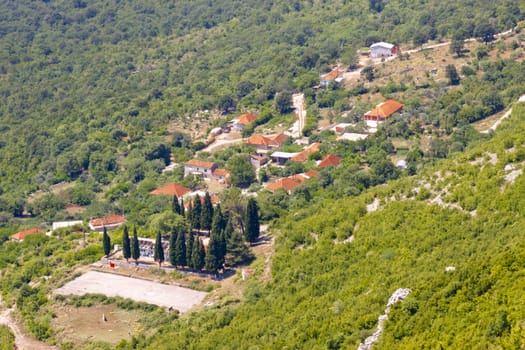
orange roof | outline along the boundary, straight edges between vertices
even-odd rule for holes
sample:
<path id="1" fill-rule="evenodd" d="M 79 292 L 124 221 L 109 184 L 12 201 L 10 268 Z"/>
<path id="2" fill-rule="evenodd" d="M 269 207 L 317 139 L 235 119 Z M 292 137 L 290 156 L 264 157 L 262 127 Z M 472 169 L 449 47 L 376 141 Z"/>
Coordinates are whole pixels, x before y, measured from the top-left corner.
<path id="1" fill-rule="evenodd" d="M 210 169 L 214 167 L 215 165 L 215 163 L 211 162 L 203 161 L 195 159 L 193 159 L 185 163 L 186 166 L 191 166 Z"/>
<path id="2" fill-rule="evenodd" d="M 291 160 L 296 161 L 303 162 L 307 161 L 309 156 L 314 153 L 319 151 L 319 146 L 320 144 L 321 143 L 317 142 L 310 145 L 304 150 L 291 158 Z"/>
<path id="3" fill-rule="evenodd" d="M 174 183 L 169 183 L 167 184 L 162 186 L 158 188 L 151 192 L 152 195 L 171 195 L 171 196 L 175 195 L 180 198 L 191 191 L 190 189 L 178 184 Z"/>
<path id="4" fill-rule="evenodd" d="M 321 161 L 318 165 L 319 168 L 323 168 L 331 166 L 333 167 L 337 167 L 340 163 L 342 159 L 341 157 L 331 154 L 329 154 L 321 160 Z"/>
<path id="5" fill-rule="evenodd" d="M 90 220 L 89 223 L 91 226 L 96 227 L 110 225 L 116 224 L 123 223 L 127 222 L 126 218 L 123 215 L 112 213 L 103 218 L 98 218 Z"/>
<path id="6" fill-rule="evenodd" d="M 334 80 L 340 76 L 341 74 L 341 72 L 337 69 L 335 69 L 330 72 L 321 76 L 321 80 L 325 80 L 329 81 Z"/>
<path id="7" fill-rule="evenodd" d="M 309 178 L 315 177 L 319 176 L 319 172 L 315 170 L 310 170 L 304 174 Z"/>
<path id="8" fill-rule="evenodd" d="M 388 100 L 378 105 L 372 110 L 364 114 L 368 117 L 384 118 L 388 118 L 403 108 L 403 104 L 394 100 Z"/>
<path id="9" fill-rule="evenodd" d="M 225 169 L 219 168 L 218 168 L 213 171 L 213 175 L 217 176 L 221 176 L 226 177 L 230 176 L 230 172 Z"/>
<path id="10" fill-rule="evenodd" d="M 268 146 L 272 144 L 272 140 L 262 135 L 253 135 L 249 137 L 249 138 L 245 140 L 245 144 L 247 144 L 259 146 Z"/>
<path id="11" fill-rule="evenodd" d="M 279 147 L 281 146 L 288 140 L 289 136 L 283 133 L 281 133 L 274 137 L 271 142 L 272 142 L 272 145 Z"/>
<path id="12" fill-rule="evenodd" d="M 242 114 L 244 115 L 240 115 L 237 119 L 237 124 L 247 125 L 254 121 L 258 117 L 252 114 Z"/>
<path id="13" fill-rule="evenodd" d="M 13 240 L 22 241 L 26 237 L 30 235 L 38 234 L 39 233 L 43 233 L 44 231 L 38 228 L 30 228 L 32 229 L 28 229 L 21 231 L 20 231 L 12 235 L 11 237 Z"/>
<path id="14" fill-rule="evenodd" d="M 315 172 L 308 175 L 308 173 L 304 174 L 297 174 L 284 178 L 278 180 L 266 186 L 267 189 L 273 192 L 281 188 L 287 191 L 291 191 L 303 183 L 307 181 L 310 177 L 319 175 Z"/>

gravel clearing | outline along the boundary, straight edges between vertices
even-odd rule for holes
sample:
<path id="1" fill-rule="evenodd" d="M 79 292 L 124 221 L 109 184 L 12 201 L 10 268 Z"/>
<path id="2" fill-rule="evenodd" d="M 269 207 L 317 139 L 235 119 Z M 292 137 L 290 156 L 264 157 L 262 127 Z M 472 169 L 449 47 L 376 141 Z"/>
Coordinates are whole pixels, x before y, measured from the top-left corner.
<path id="1" fill-rule="evenodd" d="M 110 297 L 117 296 L 166 307 L 171 307 L 178 310 L 182 313 L 188 311 L 193 306 L 201 303 L 207 293 L 181 287 L 111 274 L 93 271 L 89 271 L 55 291 L 56 294 L 67 295 L 82 295 L 90 293 L 99 293 Z"/>

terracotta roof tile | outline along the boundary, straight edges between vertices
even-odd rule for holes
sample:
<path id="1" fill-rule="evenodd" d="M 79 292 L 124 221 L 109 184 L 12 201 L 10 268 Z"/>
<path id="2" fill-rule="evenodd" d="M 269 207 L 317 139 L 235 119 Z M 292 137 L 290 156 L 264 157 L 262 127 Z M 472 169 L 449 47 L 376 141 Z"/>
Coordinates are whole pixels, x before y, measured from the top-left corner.
<path id="1" fill-rule="evenodd" d="M 118 224 L 127 222 L 126 218 L 123 215 L 112 213 L 103 218 L 99 218 L 93 219 L 89 221 L 89 224 L 94 227 L 98 227 L 102 226 Z"/>
<path id="2" fill-rule="evenodd" d="M 274 137 L 271 142 L 275 147 L 279 147 L 281 146 L 288 140 L 289 136 L 283 133 L 281 133 Z"/>
<path id="3" fill-rule="evenodd" d="M 315 170 L 310 170 L 304 174 L 309 178 L 315 177 L 319 176 L 319 172 Z"/>
<path id="4" fill-rule="evenodd" d="M 38 228 L 33 228 L 29 229 L 25 229 L 27 230 L 20 231 L 12 235 L 11 238 L 18 241 L 22 241 L 24 239 L 28 236 L 40 233 L 44 233 L 44 231 Z"/>
<path id="5" fill-rule="evenodd" d="M 321 161 L 318 165 L 319 168 L 323 168 L 332 166 L 333 167 L 337 167 L 340 163 L 342 159 L 341 157 L 331 154 L 329 154 L 321 160 Z"/>
<path id="6" fill-rule="evenodd" d="M 403 108 L 403 104 L 394 100 L 388 100 L 378 105 L 372 110 L 366 113 L 365 112 L 365 117 L 378 118 L 389 118 L 395 113 L 399 111 Z"/>
<path id="7" fill-rule="evenodd" d="M 244 115 L 240 115 L 237 119 L 237 124 L 247 125 L 257 119 L 257 116 L 256 116 L 252 114 L 242 114 Z"/>
<path id="8" fill-rule="evenodd" d="M 252 135 L 247 139 L 245 140 L 245 144 L 260 146 L 269 146 L 272 144 L 272 140 L 262 135 Z"/>
<path id="9" fill-rule="evenodd" d="M 273 192 L 281 188 L 287 191 L 290 191 L 294 189 L 299 186 L 306 181 L 307 181 L 307 177 L 301 174 L 297 174 L 278 180 L 266 186 L 267 189 Z"/>
<path id="10" fill-rule="evenodd" d="M 226 177 L 230 176 L 230 172 L 228 170 L 220 168 L 218 168 L 214 170 L 213 173 L 214 176 L 219 176 Z"/>
<path id="11" fill-rule="evenodd" d="M 168 195 L 172 196 L 175 195 L 179 198 L 183 197 L 183 196 L 191 191 L 190 189 L 178 184 L 174 183 L 169 183 L 159 187 L 150 193 L 153 195 Z"/>
<path id="12" fill-rule="evenodd" d="M 215 163 L 211 162 L 203 161 L 195 159 L 193 159 L 185 163 L 186 166 L 193 166 L 202 168 L 206 168 L 210 169 L 216 166 Z"/>
<path id="13" fill-rule="evenodd" d="M 308 157 L 312 154 L 316 152 L 319 152 L 320 148 L 319 150 L 320 143 L 317 142 L 310 145 L 304 150 L 291 158 L 291 160 L 300 162 L 304 162 L 308 160 Z"/>
<path id="14" fill-rule="evenodd" d="M 321 80 L 331 81 L 334 80 L 339 77 L 342 73 L 338 69 L 334 69 L 334 70 L 321 76 Z"/>

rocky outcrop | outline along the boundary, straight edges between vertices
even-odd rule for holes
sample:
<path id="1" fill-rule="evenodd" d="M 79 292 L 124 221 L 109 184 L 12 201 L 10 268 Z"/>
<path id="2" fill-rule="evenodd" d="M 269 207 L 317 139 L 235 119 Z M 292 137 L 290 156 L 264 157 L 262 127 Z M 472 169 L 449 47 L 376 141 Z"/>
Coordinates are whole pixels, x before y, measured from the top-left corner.
<path id="1" fill-rule="evenodd" d="M 377 343 L 381 335 L 382 335 L 384 322 L 388 319 L 388 315 L 390 312 L 392 306 L 396 303 L 405 299 L 409 294 L 412 290 L 405 288 L 400 288 L 395 291 L 391 296 L 388 301 L 387 306 L 383 314 L 379 316 L 378 321 L 378 325 L 376 331 L 363 342 L 359 345 L 358 350 L 370 350 L 375 343 Z"/>

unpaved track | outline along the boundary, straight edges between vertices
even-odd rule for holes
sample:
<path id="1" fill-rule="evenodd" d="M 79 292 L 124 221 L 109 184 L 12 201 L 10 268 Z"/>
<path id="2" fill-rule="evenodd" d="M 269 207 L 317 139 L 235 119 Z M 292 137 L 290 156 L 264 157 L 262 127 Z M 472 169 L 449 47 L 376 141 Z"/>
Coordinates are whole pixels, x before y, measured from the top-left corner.
<path id="1" fill-rule="evenodd" d="M 19 326 L 13 319 L 11 316 L 12 309 L 4 309 L 0 314 L 0 323 L 8 326 L 15 337 L 15 343 L 18 350 L 58 350 L 58 347 L 48 345 L 33 338 L 24 334 Z M 0 303 L 1 305 L 1 298 Z"/>

